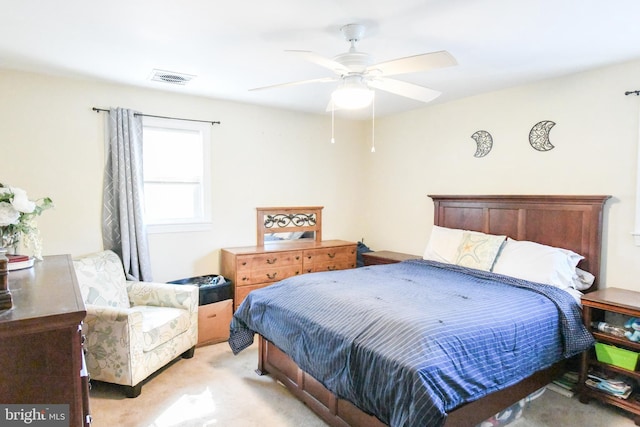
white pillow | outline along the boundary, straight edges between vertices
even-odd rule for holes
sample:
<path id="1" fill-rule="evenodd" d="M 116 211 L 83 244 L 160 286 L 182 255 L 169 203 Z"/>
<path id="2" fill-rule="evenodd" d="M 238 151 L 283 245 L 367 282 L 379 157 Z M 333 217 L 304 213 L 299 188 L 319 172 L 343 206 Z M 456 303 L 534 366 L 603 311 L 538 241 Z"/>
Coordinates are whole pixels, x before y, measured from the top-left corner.
<path id="1" fill-rule="evenodd" d="M 458 248 L 455 263 L 457 265 L 473 268 L 486 271 L 490 271 L 495 261 L 499 251 L 507 236 L 492 235 L 478 232 L 464 231 L 462 239 Z"/>
<path id="2" fill-rule="evenodd" d="M 581 291 L 590 288 L 593 284 L 595 280 L 595 276 L 588 272 L 576 267 L 576 275 L 573 280 L 574 288 Z"/>
<path id="3" fill-rule="evenodd" d="M 447 228 L 433 225 L 430 237 L 423 255 L 423 259 L 452 264 L 455 264 L 458 248 L 462 240 L 464 230 Z"/>
<path id="4" fill-rule="evenodd" d="M 566 249 L 558 248 L 527 241 L 517 241 L 509 238 L 503 246 L 492 270 L 493 272 L 534 282 L 552 285 L 563 289 L 575 287 L 574 279 L 577 275 L 576 266 L 584 257 Z"/>

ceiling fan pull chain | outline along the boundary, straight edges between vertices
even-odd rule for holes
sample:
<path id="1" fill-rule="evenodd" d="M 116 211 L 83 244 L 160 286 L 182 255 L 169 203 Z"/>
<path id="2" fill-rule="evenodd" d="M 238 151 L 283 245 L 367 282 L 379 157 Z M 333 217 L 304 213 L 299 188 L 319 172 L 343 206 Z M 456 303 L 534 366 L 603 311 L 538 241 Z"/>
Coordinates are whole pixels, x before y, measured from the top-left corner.
<path id="1" fill-rule="evenodd" d="M 372 100 L 372 142 L 371 153 L 375 153 L 375 93 L 374 91 L 374 96 Z"/>
<path id="2" fill-rule="evenodd" d="M 332 104 L 332 111 L 331 120 L 332 118 L 331 125 L 331 143 L 334 144 L 335 144 L 334 131 L 334 116 L 335 106 L 332 101 L 331 106 Z"/>

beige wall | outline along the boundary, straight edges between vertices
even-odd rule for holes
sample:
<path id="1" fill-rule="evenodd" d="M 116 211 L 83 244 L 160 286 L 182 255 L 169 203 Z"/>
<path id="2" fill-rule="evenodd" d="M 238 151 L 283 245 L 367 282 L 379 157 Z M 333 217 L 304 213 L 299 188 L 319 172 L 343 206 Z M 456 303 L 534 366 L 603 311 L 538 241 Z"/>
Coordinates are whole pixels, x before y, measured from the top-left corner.
<path id="1" fill-rule="evenodd" d="M 623 95 L 625 91 L 640 89 L 640 61 L 625 64 L 451 102 L 377 120 L 376 133 L 376 155 L 368 157 L 368 184 L 376 191 L 368 193 L 367 237 L 371 247 L 421 254 L 429 236 L 433 215 L 433 204 L 426 194 L 606 194 L 614 196 L 606 204 L 604 223 L 603 282 L 608 285 L 640 290 L 640 247 L 635 246 L 632 236 L 634 222 L 640 97 Z M 549 136 L 556 148 L 547 152 L 537 152 L 528 144 L 528 132 L 540 120 L 553 120 L 556 124 Z M 493 135 L 494 148 L 485 158 L 474 158 L 475 143 L 470 137 L 476 130 L 487 130 Z"/>
<path id="2" fill-rule="evenodd" d="M 640 89 L 640 61 L 468 98 L 376 120 L 376 154 L 369 153 L 370 136 L 369 123 L 337 120 L 338 145 L 330 145 L 330 116 L 305 114 L 95 82 L 0 70 L 0 180 L 27 189 L 32 196 L 50 195 L 56 203 L 55 210 L 45 213 L 39 221 L 47 254 L 64 253 L 79 255 L 101 249 L 100 220 L 102 171 L 104 158 L 104 115 L 91 112 L 91 107 L 123 106 L 148 113 L 222 121 L 213 130 L 214 227 L 210 232 L 150 235 L 154 275 L 157 281 L 218 272 L 219 248 L 255 243 L 255 206 L 324 204 L 324 237 L 357 240 L 363 237 L 370 247 L 422 254 L 431 228 L 434 207 L 426 194 L 612 194 L 605 211 L 603 281 L 606 285 L 637 289 L 636 279 L 640 274 L 640 247 L 635 246 L 631 234 L 634 226 L 640 97 L 624 96 L 624 91 Z M 548 152 L 535 152 L 528 143 L 529 129 L 541 119 L 557 122 L 550 135 L 555 148 Z M 494 136 L 494 149 L 485 158 L 474 158 L 475 142 L 469 137 L 477 130 L 487 130 Z"/>
<path id="3" fill-rule="evenodd" d="M 154 279 L 163 281 L 219 272 L 219 249 L 223 247 L 255 244 L 255 206 L 323 205 L 324 238 L 360 239 L 364 228 L 357 220 L 363 176 L 362 159 L 368 155 L 368 148 L 363 144 L 364 124 L 336 119 L 336 132 L 340 142 L 330 145 L 331 119 L 327 116 L 296 113 L 235 103 L 88 81 L 9 71 L 0 71 L 0 182 L 24 188 L 32 197 L 51 196 L 56 207 L 40 216 L 39 225 L 44 242 L 44 254 L 70 253 L 74 256 L 101 250 L 101 192 L 104 155 L 104 113 L 97 114 L 90 108 L 116 106 L 132 108 L 149 114 L 222 121 L 212 129 L 213 230 L 204 232 L 154 234 L 149 236 Z"/>

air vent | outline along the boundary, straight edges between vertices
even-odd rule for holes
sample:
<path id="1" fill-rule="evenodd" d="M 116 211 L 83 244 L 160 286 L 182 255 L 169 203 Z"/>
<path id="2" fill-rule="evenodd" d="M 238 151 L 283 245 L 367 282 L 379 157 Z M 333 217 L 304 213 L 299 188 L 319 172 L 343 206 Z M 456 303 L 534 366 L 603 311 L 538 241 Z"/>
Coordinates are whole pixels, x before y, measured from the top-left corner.
<path id="1" fill-rule="evenodd" d="M 153 81 L 179 85 L 184 85 L 195 77 L 194 75 L 191 75 L 163 70 L 154 69 L 149 79 Z"/>

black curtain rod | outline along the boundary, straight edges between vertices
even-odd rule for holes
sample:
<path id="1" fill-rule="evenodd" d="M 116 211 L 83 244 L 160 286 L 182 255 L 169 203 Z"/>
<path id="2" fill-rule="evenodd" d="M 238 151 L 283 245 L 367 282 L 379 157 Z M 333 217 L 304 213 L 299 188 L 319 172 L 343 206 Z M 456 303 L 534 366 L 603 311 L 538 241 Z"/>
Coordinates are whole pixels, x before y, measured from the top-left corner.
<path id="1" fill-rule="evenodd" d="M 158 118 L 167 119 L 180 120 L 196 122 L 209 123 L 212 125 L 216 124 L 220 124 L 220 121 L 212 121 L 192 119 L 187 119 L 171 117 L 163 116 L 153 115 L 138 113 L 134 113 L 134 115 L 138 116 Z M 103 112 L 109 112 L 110 110 L 102 108 L 93 107 L 92 110 L 98 112 L 96 113 Z"/>
<path id="2" fill-rule="evenodd" d="M 627 91 L 626 90 L 625 95 L 633 95 L 631 94 L 635 95 L 640 96 L 640 90 L 636 90 L 634 91 Z"/>

